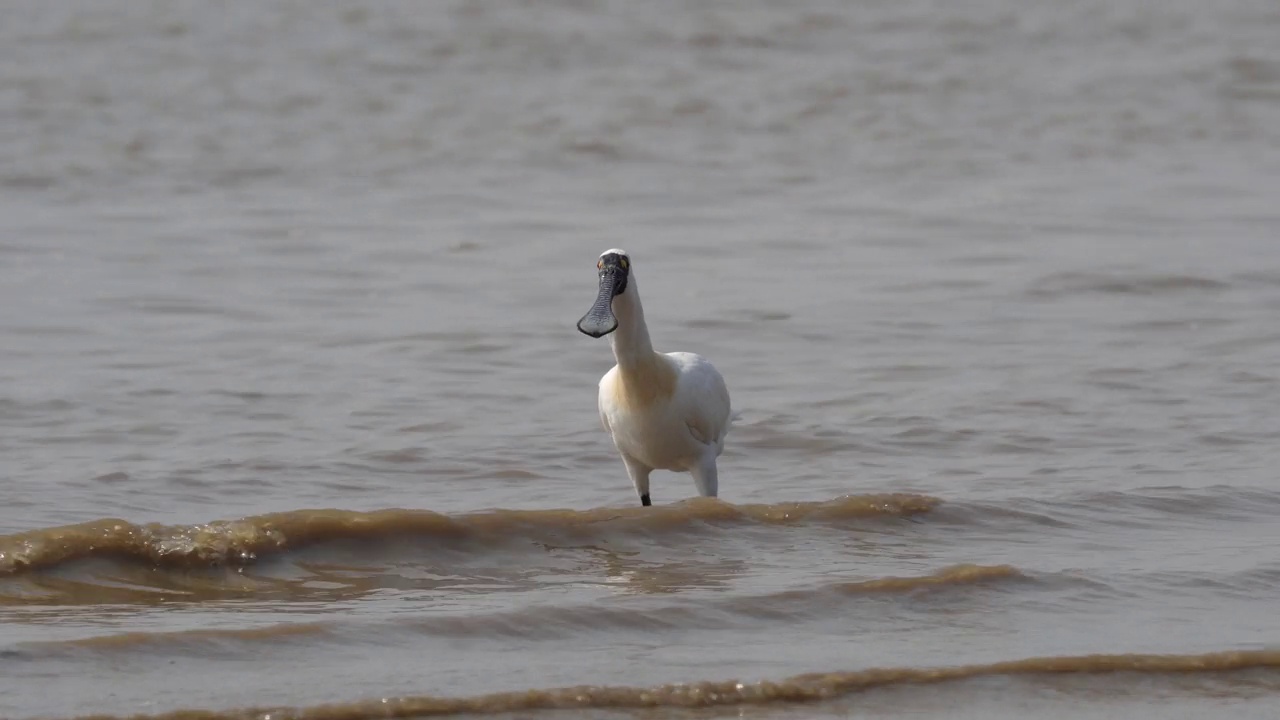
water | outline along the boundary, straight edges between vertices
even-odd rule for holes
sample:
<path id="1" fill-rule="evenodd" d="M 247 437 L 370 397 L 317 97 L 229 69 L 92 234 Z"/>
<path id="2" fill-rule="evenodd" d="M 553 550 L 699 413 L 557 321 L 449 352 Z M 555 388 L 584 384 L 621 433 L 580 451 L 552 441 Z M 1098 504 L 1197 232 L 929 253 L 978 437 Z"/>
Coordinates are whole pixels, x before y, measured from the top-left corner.
<path id="1" fill-rule="evenodd" d="M 0 455 L 0 717 L 178 713 L 344 718 L 472 712 L 558 716 L 943 717 L 1270 717 L 1280 688 L 1273 587 L 1280 578 L 1280 371 L 1280 50 L 1280 10 L 1268 0 L 1197 3 L 702 2 L 170 3 L 16 3 L 0 27 Z M 724 373 L 738 414 L 721 461 L 721 500 L 696 499 L 688 476 L 654 473 L 654 508 L 641 508 L 595 412 L 595 382 L 613 364 L 608 346 L 573 329 L 595 297 L 594 258 L 610 246 L 630 251 L 657 349 L 699 351 Z"/>

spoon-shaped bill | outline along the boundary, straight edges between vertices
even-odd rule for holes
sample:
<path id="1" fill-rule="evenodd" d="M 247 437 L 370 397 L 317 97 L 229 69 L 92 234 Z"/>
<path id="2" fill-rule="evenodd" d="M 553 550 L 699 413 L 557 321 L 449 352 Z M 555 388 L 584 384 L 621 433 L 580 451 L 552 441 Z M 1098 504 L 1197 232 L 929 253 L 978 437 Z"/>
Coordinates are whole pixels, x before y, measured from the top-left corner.
<path id="1" fill-rule="evenodd" d="M 612 309 L 612 300 L 615 295 L 615 288 L 618 278 L 616 274 L 611 272 L 601 272 L 600 277 L 599 294 L 591 309 L 580 319 L 577 325 L 578 329 L 585 334 L 597 338 L 607 335 L 617 329 L 618 323 Z"/>

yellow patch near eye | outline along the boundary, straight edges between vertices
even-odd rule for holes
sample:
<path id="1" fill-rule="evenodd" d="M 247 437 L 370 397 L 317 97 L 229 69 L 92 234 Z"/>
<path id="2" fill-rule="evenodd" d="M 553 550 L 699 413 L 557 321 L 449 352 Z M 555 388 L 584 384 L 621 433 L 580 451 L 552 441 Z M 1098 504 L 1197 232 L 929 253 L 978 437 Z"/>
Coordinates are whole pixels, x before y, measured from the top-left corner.
<path id="1" fill-rule="evenodd" d="M 624 270 L 629 268 L 629 261 L 626 257 L 622 257 L 619 259 L 619 263 Z"/>
<path id="2" fill-rule="evenodd" d="M 602 269 L 603 265 L 603 261 L 601 259 L 599 262 L 598 260 L 597 267 L 598 269 Z"/>

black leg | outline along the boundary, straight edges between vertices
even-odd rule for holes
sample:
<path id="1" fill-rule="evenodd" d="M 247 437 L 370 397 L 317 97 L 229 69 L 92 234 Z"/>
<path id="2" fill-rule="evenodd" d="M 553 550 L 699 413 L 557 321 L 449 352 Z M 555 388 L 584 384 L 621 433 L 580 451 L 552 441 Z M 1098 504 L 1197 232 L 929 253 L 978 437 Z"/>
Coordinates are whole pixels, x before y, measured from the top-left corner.
<path id="1" fill-rule="evenodd" d="M 650 495 L 647 493 L 640 495 L 640 499 L 643 506 L 650 506 L 651 504 Z"/>

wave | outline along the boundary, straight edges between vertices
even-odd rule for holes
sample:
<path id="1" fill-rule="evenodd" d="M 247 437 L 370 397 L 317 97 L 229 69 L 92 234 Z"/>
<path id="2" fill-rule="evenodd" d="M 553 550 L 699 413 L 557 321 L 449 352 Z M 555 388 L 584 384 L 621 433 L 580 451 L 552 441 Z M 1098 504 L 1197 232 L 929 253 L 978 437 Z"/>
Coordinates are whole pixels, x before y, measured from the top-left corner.
<path id="1" fill-rule="evenodd" d="M 273 647 L 294 642 L 332 641 L 346 645 L 358 642 L 378 642 L 383 638 L 401 638 L 408 632 L 440 637 L 510 638 L 524 640 L 561 640 L 582 632 L 647 633 L 686 629 L 727 629 L 758 625 L 761 621 L 782 617 L 791 619 L 828 614 L 833 607 L 864 597 L 911 595 L 988 587 L 1005 582 L 1031 582 L 1030 578 L 1011 566 L 956 565 L 918 576 L 888 577 L 827 583 L 808 588 L 733 597 L 669 602 L 649 607 L 593 603 L 569 605 L 541 605 L 506 611 L 444 616 L 429 616 L 373 623 L 327 622 L 287 623 L 248 628 L 197 629 L 166 632 L 132 632 L 64 640 L 21 643 L 18 652 L 30 658 L 82 653 L 159 652 L 207 657 L 224 652 L 241 655 L 268 646 Z"/>
<path id="2" fill-rule="evenodd" d="M 590 541 L 628 535 L 651 536 L 743 525 L 839 524 L 863 518 L 912 516 L 932 511 L 941 501 L 934 497 L 908 494 L 850 495 L 826 501 L 740 505 L 703 497 L 658 507 L 597 508 L 588 510 L 497 510 L 452 516 L 425 510 L 392 509 L 367 512 L 321 509 L 300 510 L 197 525 L 136 524 L 115 518 L 0 536 L 0 576 L 50 569 L 79 560 L 99 558 L 122 559 L 162 567 L 189 567 L 250 564 L 262 557 L 330 542 L 410 538 L 497 547 L 514 541 Z"/>
<path id="3" fill-rule="evenodd" d="M 137 631 L 57 641 L 37 641 L 20 643 L 7 653 L 12 657 L 53 657 L 91 652 L 106 654 L 135 651 L 152 652 L 162 649 L 173 654 L 188 654 L 204 658 L 217 656 L 219 649 L 238 654 L 246 645 L 266 643 L 273 645 L 281 645 L 296 641 L 312 644 L 315 640 L 336 636 L 335 626 L 318 622 L 302 623 L 280 623 L 261 627 L 202 629 L 162 632 Z"/>
<path id="4" fill-rule="evenodd" d="M 923 668 L 893 667 L 798 675 L 780 680 L 746 683 L 733 680 L 667 684 L 653 687 L 583 686 L 506 692 L 467 697 L 410 696 L 297 708 L 248 708 L 233 710 L 183 710 L 156 715 L 130 716 L 133 720 L 227 720 L 264 717 L 304 720 L 357 720 L 393 717 L 415 718 L 451 715 L 493 715 L 549 710 L 574 710 L 583 711 L 677 709 L 817 703 L 864 691 L 902 686 L 948 683 L 992 676 L 1042 677 L 1046 676 L 1136 674 L 1153 677 L 1205 676 L 1251 670 L 1280 671 L 1280 650 L 1257 650 L 1193 654 L 1129 654 L 1038 657 L 983 664 Z M 117 720 L 112 716 L 95 716 L 96 720 Z"/>
<path id="5" fill-rule="evenodd" d="M 1194 292 L 1200 293 L 1221 291 L 1232 287 L 1228 282 L 1203 276 L 1171 274 L 1131 275 L 1085 272 L 1064 272 L 1040 278 L 1028 291 L 1029 295 L 1039 297 L 1054 297 L 1066 295 L 1099 294 L 1152 295 Z"/>
<path id="6" fill-rule="evenodd" d="M 1280 492 L 1264 488 L 1220 485 L 1210 485 L 1197 488 L 1174 486 L 1150 486 L 1119 490 L 1063 490 L 1048 496 L 1010 496 L 995 502 L 974 501 L 950 502 L 933 516 L 936 522 L 972 528 L 1090 530 L 1099 526 L 1164 527 L 1174 518 L 1184 521 L 1270 521 L 1280 509 Z"/>
<path id="7" fill-rule="evenodd" d="M 1133 527 L 1165 527 L 1173 517 L 1185 521 L 1232 521 L 1262 520 L 1270 522 L 1280 505 L 1280 493 L 1270 489 L 1220 485 L 1212 485 L 1199 488 L 1190 488 L 1177 486 L 1143 487 L 1124 490 L 1069 492 L 1053 498 L 1018 501 L 1005 500 L 1006 504 L 1021 504 L 1033 511 L 1052 512 L 1055 521 L 1082 526 L 1091 525 L 1105 519 L 1108 524 Z"/>

